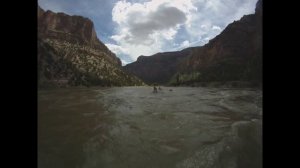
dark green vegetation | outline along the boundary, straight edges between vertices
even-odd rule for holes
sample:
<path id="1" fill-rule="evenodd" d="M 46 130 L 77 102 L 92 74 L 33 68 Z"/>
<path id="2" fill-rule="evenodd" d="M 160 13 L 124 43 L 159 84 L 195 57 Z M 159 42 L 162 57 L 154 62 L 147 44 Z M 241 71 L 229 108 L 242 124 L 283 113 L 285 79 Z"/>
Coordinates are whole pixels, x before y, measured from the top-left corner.
<path id="1" fill-rule="evenodd" d="M 144 84 L 137 78 L 129 75 L 122 71 L 120 67 L 117 66 L 110 63 L 100 56 L 98 55 L 88 54 L 81 46 L 68 43 L 60 43 L 56 41 L 59 44 L 55 44 L 53 41 L 49 40 L 46 42 L 40 39 L 38 45 L 39 50 L 38 77 L 39 85 L 40 87 L 63 86 L 76 86 L 80 85 L 89 86 L 95 85 L 106 86 L 113 86 L 136 85 L 140 85 Z M 66 46 L 69 45 L 69 48 Z"/>

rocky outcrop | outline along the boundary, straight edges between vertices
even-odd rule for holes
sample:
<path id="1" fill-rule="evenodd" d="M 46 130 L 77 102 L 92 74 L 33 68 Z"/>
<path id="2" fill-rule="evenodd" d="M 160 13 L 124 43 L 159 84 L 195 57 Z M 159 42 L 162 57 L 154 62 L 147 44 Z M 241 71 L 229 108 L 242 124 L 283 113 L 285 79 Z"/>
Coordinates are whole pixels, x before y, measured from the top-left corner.
<path id="1" fill-rule="evenodd" d="M 113 53 L 97 38 L 92 21 L 86 18 L 79 16 L 72 16 L 62 13 L 55 13 L 51 11 L 45 11 L 38 6 L 38 81 L 40 87 L 45 87 L 61 85 L 69 86 L 70 85 L 96 85 L 107 86 L 116 85 L 120 86 L 125 85 L 140 85 L 144 83 L 137 78 L 124 72 L 121 68 L 121 60 Z"/>
<path id="2" fill-rule="evenodd" d="M 43 39 L 47 38 L 50 39 L 55 39 L 65 41 L 76 44 L 88 46 L 106 53 L 108 56 L 107 58 L 113 63 L 121 66 L 121 62 L 119 58 L 115 56 L 115 54 L 110 51 L 97 37 L 94 27 L 93 22 L 87 18 L 80 16 L 70 16 L 66 14 L 62 13 L 55 13 L 49 10 L 45 12 L 38 6 L 38 33 L 39 37 Z"/>

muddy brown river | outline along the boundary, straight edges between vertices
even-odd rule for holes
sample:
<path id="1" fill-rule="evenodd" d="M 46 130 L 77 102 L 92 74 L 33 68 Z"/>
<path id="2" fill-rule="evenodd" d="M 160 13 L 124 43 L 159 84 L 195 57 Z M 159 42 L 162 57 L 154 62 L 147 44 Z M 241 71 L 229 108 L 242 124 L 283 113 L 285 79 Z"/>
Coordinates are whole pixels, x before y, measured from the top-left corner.
<path id="1" fill-rule="evenodd" d="M 118 87 L 108 88 L 92 87 L 90 88 L 74 88 L 43 90 L 38 90 L 38 168 L 45 168 L 258 168 L 262 167 L 262 91 L 256 89 L 184 87 L 164 87 L 157 93 L 152 93 L 152 87 Z"/>

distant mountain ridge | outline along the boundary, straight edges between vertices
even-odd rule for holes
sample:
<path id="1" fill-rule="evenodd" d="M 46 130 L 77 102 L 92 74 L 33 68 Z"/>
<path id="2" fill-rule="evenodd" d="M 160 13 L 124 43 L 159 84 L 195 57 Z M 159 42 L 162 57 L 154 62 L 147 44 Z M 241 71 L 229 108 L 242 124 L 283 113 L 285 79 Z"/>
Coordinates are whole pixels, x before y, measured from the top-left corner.
<path id="1" fill-rule="evenodd" d="M 245 15 L 239 21 L 235 21 L 227 26 L 221 33 L 204 46 L 187 48 L 181 51 L 176 52 L 160 53 L 155 54 L 144 59 L 139 59 L 135 62 L 129 64 L 124 67 L 125 70 L 137 76 L 149 84 L 156 83 L 178 85 L 189 85 L 201 82 L 215 82 L 238 81 L 244 81 L 256 83 L 262 83 L 262 0 L 259 0 L 256 5 L 255 14 Z M 168 58 L 164 57 L 168 54 Z M 162 70 L 154 70 L 160 68 Z M 160 62 L 159 60 L 165 60 Z"/>
<path id="2" fill-rule="evenodd" d="M 187 56 L 190 51 L 187 49 L 182 51 L 158 53 L 151 56 L 139 56 L 136 62 L 130 63 L 123 67 L 125 70 L 131 74 L 133 74 L 141 79 L 145 82 L 149 84 L 158 83 L 158 84 L 162 84 L 167 82 L 172 79 L 171 78 L 177 71 L 179 63 Z"/>
<path id="3" fill-rule="evenodd" d="M 121 60 L 103 44 L 97 37 L 92 20 L 79 16 L 72 16 L 62 13 L 55 13 L 51 11 L 45 11 L 38 6 L 38 81 L 39 87 L 62 86 L 92 85 L 109 86 L 138 85 L 142 85 L 144 83 L 136 77 L 128 74 L 121 69 Z"/>

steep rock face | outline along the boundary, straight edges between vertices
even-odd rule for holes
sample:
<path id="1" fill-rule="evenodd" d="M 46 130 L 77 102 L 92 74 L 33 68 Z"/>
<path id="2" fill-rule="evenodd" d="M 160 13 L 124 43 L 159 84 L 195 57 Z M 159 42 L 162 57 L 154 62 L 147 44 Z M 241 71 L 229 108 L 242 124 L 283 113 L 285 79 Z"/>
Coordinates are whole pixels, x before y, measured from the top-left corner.
<path id="1" fill-rule="evenodd" d="M 171 78 L 177 71 L 179 62 L 181 62 L 184 58 L 188 56 L 190 52 L 190 49 L 186 49 L 178 52 L 170 52 L 158 53 L 154 55 L 150 56 L 142 56 L 138 57 L 137 61 L 127 65 L 123 67 L 126 71 L 138 77 L 148 84 L 158 83 L 159 84 L 164 84 L 168 82 Z"/>
<path id="2" fill-rule="evenodd" d="M 97 38 L 96 33 L 94 29 L 93 22 L 90 20 L 81 16 L 70 16 L 66 14 L 62 13 L 55 13 L 51 11 L 45 11 L 38 6 L 38 34 L 40 38 L 44 39 L 46 38 L 51 39 L 55 39 L 81 45 L 86 45 L 96 49 L 100 50 L 108 55 L 107 59 L 108 58 L 111 62 L 120 66 L 121 62 L 119 58 L 113 53 Z"/>
<path id="3" fill-rule="evenodd" d="M 136 77 L 126 74 L 121 68 L 121 61 L 97 38 L 93 24 L 89 19 L 78 16 L 70 16 L 63 13 L 54 13 L 50 11 L 45 11 L 38 6 L 38 81 L 40 87 L 46 87 L 54 85 L 100 85 L 104 86 L 117 85 L 139 85 L 143 83 Z"/>

